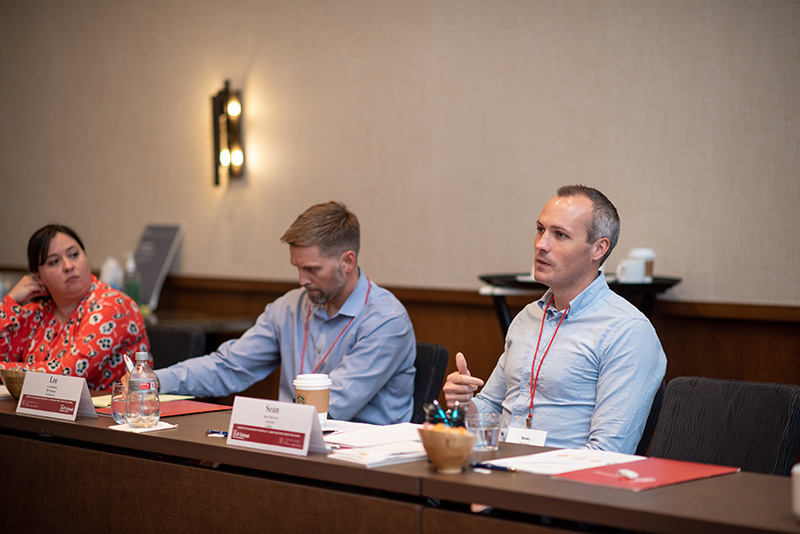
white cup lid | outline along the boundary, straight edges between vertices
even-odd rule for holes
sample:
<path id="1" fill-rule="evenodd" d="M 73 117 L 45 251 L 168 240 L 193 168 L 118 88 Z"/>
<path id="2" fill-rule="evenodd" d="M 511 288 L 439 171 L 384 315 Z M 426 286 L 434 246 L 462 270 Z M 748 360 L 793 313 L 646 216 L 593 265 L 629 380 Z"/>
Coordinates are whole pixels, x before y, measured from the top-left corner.
<path id="1" fill-rule="evenodd" d="M 296 379 L 293 382 L 295 388 L 322 389 L 330 387 L 332 382 L 327 374 L 303 374 L 297 375 Z"/>

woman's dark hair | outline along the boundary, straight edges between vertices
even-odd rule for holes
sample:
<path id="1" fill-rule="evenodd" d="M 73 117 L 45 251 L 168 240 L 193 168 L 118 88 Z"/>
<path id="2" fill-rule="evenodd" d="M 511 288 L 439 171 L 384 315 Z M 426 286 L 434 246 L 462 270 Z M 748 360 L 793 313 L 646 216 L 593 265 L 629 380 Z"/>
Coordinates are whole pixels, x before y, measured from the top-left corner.
<path id="1" fill-rule="evenodd" d="M 28 247 L 28 264 L 30 272 L 34 273 L 38 273 L 40 266 L 44 264 L 47 258 L 49 249 L 49 245 L 52 239 L 56 234 L 61 233 L 65 234 L 74 239 L 85 253 L 85 249 L 81 240 L 75 232 L 70 228 L 66 226 L 57 224 L 50 224 L 41 228 L 34 233 L 29 240 Z"/>

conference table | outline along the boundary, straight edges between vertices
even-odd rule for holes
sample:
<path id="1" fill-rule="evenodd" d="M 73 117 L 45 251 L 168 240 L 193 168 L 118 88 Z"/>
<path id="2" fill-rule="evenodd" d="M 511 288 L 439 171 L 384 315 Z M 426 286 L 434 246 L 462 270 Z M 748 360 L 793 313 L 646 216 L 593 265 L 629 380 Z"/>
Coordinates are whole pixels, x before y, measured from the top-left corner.
<path id="1" fill-rule="evenodd" d="M 750 473 L 738 473 L 637 492 L 588 485 L 540 475 L 494 471 L 485 475 L 468 468 L 458 475 L 436 474 L 425 460 L 374 468 L 368 468 L 329 459 L 324 453 L 294 456 L 229 446 L 224 439 L 206 436 L 205 429 L 228 429 L 231 411 L 221 411 L 166 418 L 178 428 L 139 434 L 108 429 L 114 423 L 110 417 L 80 418 L 73 422 L 16 414 L 13 399 L 0 399 L 0 474 L 4 497 L 0 501 L 0 519 L 4 532 L 40 532 L 141 532 L 142 525 L 131 519 L 137 516 L 156 532 L 237 531 L 388 533 L 429 532 L 489 532 L 503 528 L 519 532 L 559 533 L 567 530 L 544 526 L 531 520 L 536 515 L 654 533 L 800 533 L 800 525 L 790 511 L 790 478 Z M 498 451 L 475 454 L 477 460 L 521 455 L 548 449 L 502 442 Z M 496 517 L 469 513 L 469 503 L 482 503 L 517 515 Z"/>

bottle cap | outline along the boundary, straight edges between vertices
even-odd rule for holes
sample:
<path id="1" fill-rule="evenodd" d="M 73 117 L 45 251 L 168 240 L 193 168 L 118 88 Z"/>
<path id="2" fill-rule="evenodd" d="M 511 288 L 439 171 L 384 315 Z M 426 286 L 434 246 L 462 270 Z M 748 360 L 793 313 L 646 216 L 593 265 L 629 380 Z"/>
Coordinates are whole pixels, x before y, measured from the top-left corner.
<path id="1" fill-rule="evenodd" d="M 126 256 L 127 254 L 125 266 L 126 273 L 131 274 L 135 272 L 137 268 L 135 258 L 133 253 L 127 251 Z"/>
<path id="2" fill-rule="evenodd" d="M 136 352 L 135 355 L 135 360 L 138 361 L 147 361 L 149 358 L 149 354 L 146 352 Z"/>

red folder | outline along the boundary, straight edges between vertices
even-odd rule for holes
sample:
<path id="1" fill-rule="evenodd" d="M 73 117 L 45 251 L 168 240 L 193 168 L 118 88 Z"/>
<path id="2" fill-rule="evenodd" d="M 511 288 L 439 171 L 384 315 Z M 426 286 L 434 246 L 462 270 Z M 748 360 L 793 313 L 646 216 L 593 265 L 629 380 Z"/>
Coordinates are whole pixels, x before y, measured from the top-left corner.
<path id="1" fill-rule="evenodd" d="M 161 403 L 160 408 L 160 418 L 198 413 L 227 410 L 231 410 L 232 406 L 201 402 L 187 399 L 175 400 Z M 95 411 L 102 414 L 111 415 L 111 410 L 109 406 L 106 408 L 99 408 Z"/>
<path id="2" fill-rule="evenodd" d="M 647 458 L 643 460 L 573 471 L 552 476 L 556 478 L 591 484 L 637 491 L 738 472 L 741 468 L 663 459 L 659 458 Z M 629 470 L 639 476 L 635 478 L 627 478 L 620 474 L 620 470 Z"/>

